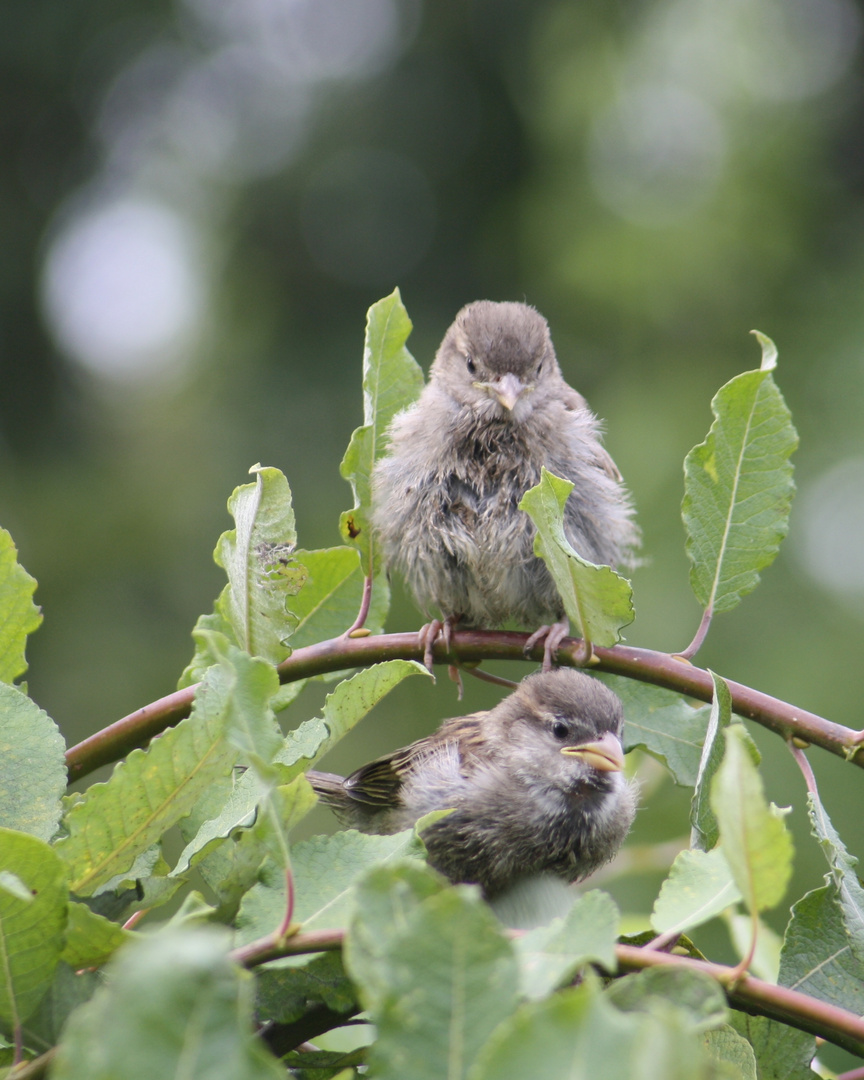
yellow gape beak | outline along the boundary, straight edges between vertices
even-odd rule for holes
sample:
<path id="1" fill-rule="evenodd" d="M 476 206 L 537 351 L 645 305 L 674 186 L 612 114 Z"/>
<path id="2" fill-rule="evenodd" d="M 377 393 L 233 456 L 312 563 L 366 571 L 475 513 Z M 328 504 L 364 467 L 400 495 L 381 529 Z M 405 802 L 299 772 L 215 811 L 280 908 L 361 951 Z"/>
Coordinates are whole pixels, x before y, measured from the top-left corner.
<path id="1" fill-rule="evenodd" d="M 624 758 L 621 745 L 617 737 L 612 732 L 607 732 L 598 740 L 577 745 L 563 747 L 560 752 L 568 756 L 579 758 L 597 770 L 603 772 L 621 771 L 624 766 Z"/>

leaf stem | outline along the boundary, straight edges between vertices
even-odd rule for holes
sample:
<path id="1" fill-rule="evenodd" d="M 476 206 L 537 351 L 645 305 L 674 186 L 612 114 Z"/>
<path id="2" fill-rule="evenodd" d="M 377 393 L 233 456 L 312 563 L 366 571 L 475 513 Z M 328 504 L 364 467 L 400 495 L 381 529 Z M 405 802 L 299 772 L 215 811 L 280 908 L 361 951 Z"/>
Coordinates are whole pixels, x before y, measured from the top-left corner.
<path id="1" fill-rule="evenodd" d="M 704 611 L 699 626 L 695 635 L 690 643 L 686 648 L 676 655 L 688 661 L 698 652 L 704 642 L 711 624 L 713 616 L 713 608 L 709 605 Z"/>

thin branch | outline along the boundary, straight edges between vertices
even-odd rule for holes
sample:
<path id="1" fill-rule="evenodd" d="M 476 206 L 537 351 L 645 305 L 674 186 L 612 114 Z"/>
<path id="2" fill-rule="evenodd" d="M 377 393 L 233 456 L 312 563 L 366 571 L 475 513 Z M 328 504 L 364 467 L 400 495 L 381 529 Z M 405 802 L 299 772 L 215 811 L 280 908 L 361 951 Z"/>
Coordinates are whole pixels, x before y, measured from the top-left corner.
<path id="1" fill-rule="evenodd" d="M 619 967 L 626 972 L 645 969 L 654 966 L 676 966 L 703 971 L 719 982 L 723 987 L 730 1005 L 748 1013 L 765 1016 L 822 1038 L 859 1056 L 864 1056 L 864 1021 L 859 1016 L 801 993 L 760 980 L 749 975 L 743 975 L 733 986 L 728 984 L 734 973 L 734 969 L 707 962 L 626 945 L 617 945 L 616 952 Z"/>
<path id="2" fill-rule="evenodd" d="M 193 686 L 165 697 L 134 712 L 66 751 L 70 780 L 79 779 L 103 765 L 116 761 L 189 714 L 196 690 Z M 786 739 L 804 740 L 864 768 L 864 746 L 855 743 L 859 732 L 727 679 L 734 713 L 754 720 Z M 338 637 L 299 649 L 278 666 L 281 682 L 289 682 L 393 659 L 423 660 L 423 649 L 415 632 L 352 638 Z M 663 687 L 706 702 L 712 701 L 713 685 L 709 672 L 667 653 L 618 645 L 611 648 L 595 647 L 591 667 Z M 464 630 L 452 633 L 452 651 L 439 639 L 434 646 L 434 662 L 440 664 L 494 660 L 543 660 L 543 648 L 538 645 L 527 658 L 522 654 L 527 634 L 503 631 Z M 581 639 L 565 638 L 558 651 L 558 664 L 579 666 Z"/>
<path id="3" fill-rule="evenodd" d="M 705 972 L 722 986 L 732 1007 L 752 1014 L 765 1016 L 822 1038 L 860 1056 L 864 1056 L 864 1019 L 852 1013 L 799 992 L 772 984 L 745 974 L 734 980 L 735 969 L 710 962 L 629 945 L 620 944 L 615 948 L 619 970 L 624 973 L 662 965 Z M 285 956 L 336 950 L 342 947 L 344 931 L 331 930 L 297 934 L 276 946 L 271 936 L 232 951 L 232 959 L 248 968 Z M 511 937 L 521 936 L 522 931 L 509 931 Z"/>

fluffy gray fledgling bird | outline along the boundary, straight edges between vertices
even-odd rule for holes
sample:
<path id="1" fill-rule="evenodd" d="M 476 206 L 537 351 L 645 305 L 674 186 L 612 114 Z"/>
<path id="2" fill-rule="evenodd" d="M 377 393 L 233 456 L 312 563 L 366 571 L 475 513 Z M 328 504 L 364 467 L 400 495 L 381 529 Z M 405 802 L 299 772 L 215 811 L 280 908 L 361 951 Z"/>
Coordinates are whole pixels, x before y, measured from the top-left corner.
<path id="1" fill-rule="evenodd" d="M 496 627 L 510 620 L 538 630 L 529 645 L 546 635 L 545 668 L 568 629 L 563 604 L 545 565 L 533 553 L 534 525 L 517 507 L 525 491 L 539 482 L 542 466 L 575 484 L 565 508 L 565 533 L 580 556 L 597 564 L 629 565 L 639 540 L 630 500 L 617 467 L 600 443 L 599 424 L 583 398 L 562 377 L 545 319 L 533 308 L 522 303 L 479 301 L 463 307 L 446 333 L 431 368 L 429 381 L 416 404 L 395 418 L 389 431 L 389 454 L 376 465 L 373 480 L 373 519 L 388 564 L 400 572 L 427 616 L 437 607 L 445 619 L 445 637 L 452 625 Z M 431 667 L 433 644 L 442 624 L 434 622 L 420 632 Z"/>
<path id="2" fill-rule="evenodd" d="M 584 673 L 564 668 L 528 676 L 516 690 L 490 711 L 447 719 L 434 734 L 362 767 L 346 778 L 314 771 L 306 773 L 311 785 L 344 825 L 369 833 L 386 834 L 409 828 L 424 814 L 449 807 L 454 811 L 422 832 L 430 864 L 455 882 L 479 883 L 489 898 L 527 876 L 550 872 L 568 882 L 580 880 L 613 858 L 627 834 L 635 814 L 636 788 L 622 776 L 622 706 L 614 692 Z"/>

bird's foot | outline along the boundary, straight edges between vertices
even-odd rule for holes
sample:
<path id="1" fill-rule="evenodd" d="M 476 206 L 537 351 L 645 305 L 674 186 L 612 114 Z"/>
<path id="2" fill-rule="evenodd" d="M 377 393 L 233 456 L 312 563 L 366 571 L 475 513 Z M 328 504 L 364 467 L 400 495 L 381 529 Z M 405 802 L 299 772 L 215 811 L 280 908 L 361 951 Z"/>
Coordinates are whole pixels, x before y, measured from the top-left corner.
<path id="1" fill-rule="evenodd" d="M 551 670 L 557 657 L 557 651 L 562 641 L 570 633 L 569 621 L 566 617 L 560 621 L 550 625 L 543 625 L 528 638 L 524 647 L 524 652 L 527 656 L 542 639 L 544 643 L 544 653 L 542 665 L 542 670 L 546 672 Z"/>
<path id="2" fill-rule="evenodd" d="M 434 647 L 439 638 L 443 641 L 447 654 L 451 652 L 452 631 L 454 626 L 459 620 L 459 616 L 447 616 L 443 621 L 435 619 L 424 625 L 418 632 L 418 644 L 423 650 L 423 663 L 432 674 L 434 659 Z M 461 687 L 461 679 L 453 681 L 459 681 Z"/>

